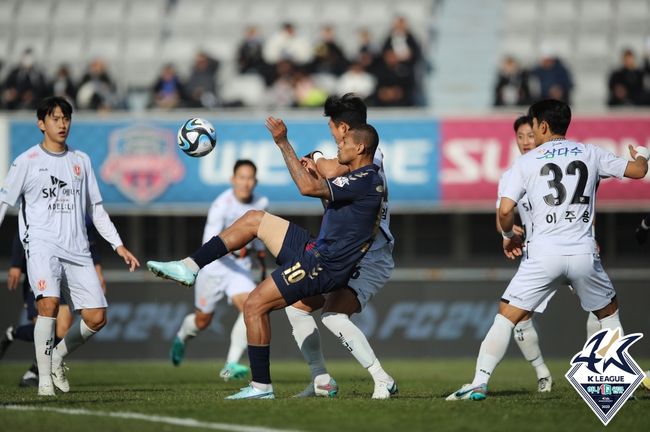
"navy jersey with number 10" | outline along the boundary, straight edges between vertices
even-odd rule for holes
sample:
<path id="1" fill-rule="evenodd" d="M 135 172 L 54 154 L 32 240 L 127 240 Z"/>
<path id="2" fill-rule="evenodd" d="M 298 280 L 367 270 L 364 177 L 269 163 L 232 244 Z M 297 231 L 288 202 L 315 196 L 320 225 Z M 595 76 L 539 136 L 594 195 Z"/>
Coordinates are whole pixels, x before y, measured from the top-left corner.
<path id="1" fill-rule="evenodd" d="M 321 263 L 324 269 L 334 281 L 341 285 L 346 284 L 355 266 L 363 257 L 370 247 L 378 230 L 381 216 L 381 207 L 384 195 L 384 182 L 378 172 L 379 168 L 375 165 L 368 165 L 353 171 L 347 175 L 327 180 L 331 194 L 331 198 L 323 216 L 320 232 L 316 241 L 315 247 L 321 257 Z"/>

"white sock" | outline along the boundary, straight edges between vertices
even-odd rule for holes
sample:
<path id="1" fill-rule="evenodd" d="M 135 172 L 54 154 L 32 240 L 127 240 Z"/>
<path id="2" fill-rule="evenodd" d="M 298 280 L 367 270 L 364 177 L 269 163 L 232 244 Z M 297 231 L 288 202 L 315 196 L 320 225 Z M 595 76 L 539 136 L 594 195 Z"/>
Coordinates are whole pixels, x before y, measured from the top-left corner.
<path id="1" fill-rule="evenodd" d="M 34 329 L 34 342 L 37 364 L 39 372 L 39 384 L 46 382 L 51 382 L 52 358 L 52 352 L 54 348 L 54 338 L 56 319 L 52 317 L 39 316 L 37 318 Z"/>
<path id="2" fill-rule="evenodd" d="M 196 324 L 195 320 L 196 316 L 193 312 L 185 317 L 179 330 L 176 335 L 184 342 L 194 337 L 198 334 L 199 330 Z"/>
<path id="3" fill-rule="evenodd" d="M 609 316 L 600 320 L 599 322 L 602 329 L 612 329 L 621 328 L 621 336 L 624 336 L 623 328 L 620 321 L 619 316 L 619 312 L 618 310 Z"/>
<path id="4" fill-rule="evenodd" d="M 588 340 L 596 333 L 601 330 L 601 326 L 600 322 L 596 316 L 593 312 L 589 312 L 588 315 L 588 319 L 586 324 L 587 334 L 587 340 Z"/>
<path id="5" fill-rule="evenodd" d="M 97 332 L 91 329 L 90 329 L 81 318 L 78 325 L 73 325 L 68 331 L 65 336 L 57 345 L 53 351 L 52 356 L 52 363 L 55 367 L 59 365 L 65 356 L 72 352 L 82 345 Z"/>
<path id="6" fill-rule="evenodd" d="M 180 261 L 192 271 L 192 272 L 197 273 L 199 272 L 200 268 L 196 262 L 190 257 L 187 257 Z"/>
<path id="7" fill-rule="evenodd" d="M 476 366 L 475 376 L 472 382 L 472 386 L 477 386 L 488 383 L 492 373 L 505 354 L 510 340 L 510 336 L 511 332 L 514 327 L 513 323 L 502 315 L 497 314 L 493 323 L 481 345 Z"/>
<path id="8" fill-rule="evenodd" d="M 253 381 L 252 380 L 251 384 L 253 387 L 261 391 L 271 391 L 272 393 L 273 389 L 272 384 L 268 384 L 260 383 Z"/>
<path id="9" fill-rule="evenodd" d="M 363 332 L 350 320 L 348 315 L 341 313 L 333 313 L 329 312 L 322 315 L 322 321 L 327 327 L 351 353 L 363 367 L 369 370 L 374 380 L 392 381 L 392 378 L 383 370 Z"/>
<path id="10" fill-rule="evenodd" d="M 243 313 L 240 313 L 231 330 L 230 345 L 226 362 L 229 363 L 238 363 L 242 356 L 248 345 L 246 325 L 245 325 Z"/>
<path id="11" fill-rule="evenodd" d="M 545 363 L 539 346 L 538 335 L 531 319 L 520 322 L 513 328 L 513 335 L 515 340 L 526 360 L 530 362 L 535 369 L 538 379 L 550 377 L 550 372 Z"/>
<path id="12" fill-rule="evenodd" d="M 289 305 L 285 310 L 293 331 L 293 335 L 297 344 L 310 368 L 312 379 L 319 377 L 319 381 L 326 379 L 320 376 L 327 375 L 327 382 L 329 382 L 330 377 L 327 371 L 321 348 L 319 331 L 315 321 L 311 314 L 302 310 Z"/>

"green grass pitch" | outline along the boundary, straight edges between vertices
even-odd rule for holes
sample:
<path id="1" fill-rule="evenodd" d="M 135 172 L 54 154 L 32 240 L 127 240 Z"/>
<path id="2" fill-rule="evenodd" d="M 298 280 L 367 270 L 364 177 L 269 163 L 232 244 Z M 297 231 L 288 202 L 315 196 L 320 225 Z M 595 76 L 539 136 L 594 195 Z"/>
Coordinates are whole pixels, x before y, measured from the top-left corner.
<path id="1" fill-rule="evenodd" d="M 68 375 L 72 388 L 70 393 L 47 399 L 37 398 L 35 388 L 21 389 L 17 384 L 28 363 L 0 363 L 0 404 L 5 405 L 92 410 L 106 413 L 131 412 L 233 425 L 231 430 L 241 430 L 234 425 L 261 426 L 283 430 L 326 431 L 473 431 L 544 430 L 596 431 L 606 429 L 563 377 L 569 367 L 567 360 L 548 361 L 554 380 L 553 392 L 547 394 L 537 394 L 534 370 L 523 360 L 513 358 L 505 360 L 498 368 L 490 384 L 489 398 L 482 402 L 446 402 L 443 398 L 473 376 L 474 359 L 462 359 L 408 360 L 387 360 L 382 364 L 397 380 L 400 388 L 399 397 L 385 401 L 371 401 L 373 386 L 368 374 L 354 361 L 333 361 L 327 366 L 340 385 L 339 398 L 298 400 L 289 397 L 304 388 L 309 378 L 307 366 L 297 361 L 273 361 L 272 368 L 276 400 L 254 401 L 226 401 L 222 399 L 246 384 L 243 380 L 225 383 L 217 377 L 221 362 L 188 361 L 177 369 L 166 362 L 138 361 L 99 362 L 70 361 Z M 20 432 L 39 431 L 91 432 L 128 430 L 139 431 L 180 431 L 207 430 L 206 427 L 185 426 L 103 416 L 75 415 L 44 411 L 20 411 L 0 409 L 0 430 Z M 634 400 L 629 400 L 607 427 L 608 431 L 645 431 L 650 421 L 650 392 L 639 389 Z M 648 369 L 649 359 L 637 359 L 639 364 Z"/>

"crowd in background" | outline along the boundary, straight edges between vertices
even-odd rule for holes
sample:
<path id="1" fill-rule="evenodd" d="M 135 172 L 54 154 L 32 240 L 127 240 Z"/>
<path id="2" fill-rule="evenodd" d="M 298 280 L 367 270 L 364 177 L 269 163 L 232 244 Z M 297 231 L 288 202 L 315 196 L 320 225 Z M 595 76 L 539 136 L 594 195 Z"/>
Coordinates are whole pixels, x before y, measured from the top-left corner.
<path id="1" fill-rule="evenodd" d="M 571 71 L 559 57 L 549 49 L 543 49 L 538 63 L 529 70 L 524 67 L 512 56 L 507 56 L 503 59 L 497 75 L 494 93 L 494 106 L 526 106 L 536 100 L 551 98 L 571 103 L 571 94 L 574 84 Z M 610 73 L 606 83 L 608 90 L 607 105 L 612 107 L 627 106 L 650 106 L 650 54 L 646 56 L 641 65 L 632 49 L 627 48 L 622 51 L 620 65 Z"/>
<path id="2" fill-rule="evenodd" d="M 301 107 L 320 107 L 329 94 L 358 93 L 370 106 L 405 107 L 424 104 L 421 80 L 424 65 L 421 44 L 414 36 L 405 18 L 396 17 L 388 34 L 375 42 L 368 29 L 363 28 L 358 31 L 358 51 L 349 57 L 337 40 L 334 27 L 324 24 L 316 41 L 299 34 L 291 23 L 285 23 L 274 33 L 265 38 L 255 26 L 246 27 L 243 39 L 237 48 L 236 59 L 237 76 L 230 82 L 219 82 L 218 75 L 222 62 L 205 51 L 198 51 L 188 77 L 180 76 L 174 63 L 164 64 L 149 91 L 149 107 L 164 109 L 203 107 L 207 108 L 240 106 Z M 110 66 L 100 58 L 93 59 L 80 81 L 75 83 L 67 66 L 62 64 L 53 76 L 46 76 L 32 50 L 26 49 L 18 65 L 8 65 L 10 70 L 2 84 L 1 108 L 7 110 L 34 109 L 36 102 L 46 96 L 53 95 L 66 96 L 77 108 L 93 110 L 110 110 L 128 108 L 124 89 L 120 89 L 114 76 L 109 75 Z M 234 91 L 239 77 L 247 77 L 241 97 Z M 249 98 L 253 89 L 259 89 L 258 93 Z"/>

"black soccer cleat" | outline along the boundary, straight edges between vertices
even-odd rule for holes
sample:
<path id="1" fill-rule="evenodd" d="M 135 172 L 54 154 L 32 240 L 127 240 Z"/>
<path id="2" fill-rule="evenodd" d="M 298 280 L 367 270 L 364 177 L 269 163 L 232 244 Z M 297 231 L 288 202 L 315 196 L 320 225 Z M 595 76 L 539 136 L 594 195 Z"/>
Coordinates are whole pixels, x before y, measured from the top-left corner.
<path id="1" fill-rule="evenodd" d="M 14 340 L 13 332 L 14 328 L 13 326 L 9 326 L 6 330 L 1 340 L 0 341 L 0 359 L 4 356 L 6 351 L 10 345 L 11 345 Z"/>

